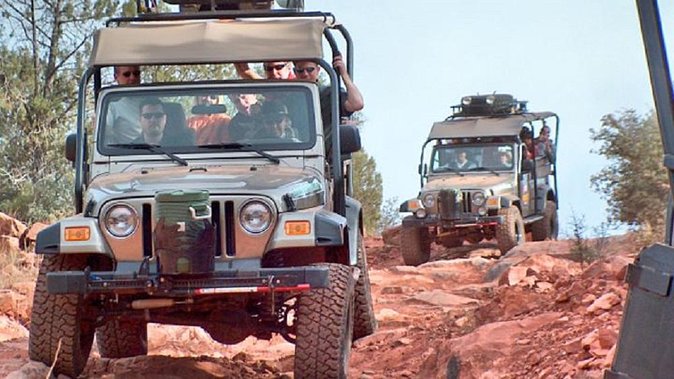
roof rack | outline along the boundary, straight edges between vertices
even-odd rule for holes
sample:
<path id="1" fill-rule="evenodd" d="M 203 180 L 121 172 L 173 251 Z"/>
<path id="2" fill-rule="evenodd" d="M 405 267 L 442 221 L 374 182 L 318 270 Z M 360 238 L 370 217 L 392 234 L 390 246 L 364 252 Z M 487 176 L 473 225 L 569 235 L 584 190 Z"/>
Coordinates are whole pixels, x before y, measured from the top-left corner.
<path id="1" fill-rule="evenodd" d="M 460 117 L 493 116 L 501 116 L 515 114 L 521 114 L 526 112 L 527 101 L 519 101 L 509 94 L 498 94 L 494 93 L 489 95 L 474 95 L 462 97 L 461 104 L 452 106 L 452 115 L 447 118 L 448 120 L 453 118 Z"/>
<path id="2" fill-rule="evenodd" d="M 186 13 L 208 11 L 222 11 L 245 10 L 271 10 L 274 0 L 164 0 L 167 4 L 179 5 L 180 13 Z M 136 6 L 137 14 L 152 13 L 158 13 L 158 7 L 157 0 L 136 0 Z M 297 11 L 302 11 L 304 7 L 304 0 L 276 0 L 276 4 L 283 8 L 289 9 L 293 9 Z"/>

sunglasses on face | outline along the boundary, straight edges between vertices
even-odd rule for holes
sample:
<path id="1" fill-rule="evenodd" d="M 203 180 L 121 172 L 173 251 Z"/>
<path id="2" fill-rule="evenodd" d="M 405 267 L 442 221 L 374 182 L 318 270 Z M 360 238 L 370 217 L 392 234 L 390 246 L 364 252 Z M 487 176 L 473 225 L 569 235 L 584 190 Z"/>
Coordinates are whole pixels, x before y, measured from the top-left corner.
<path id="1" fill-rule="evenodd" d="M 295 73 L 299 74 L 303 74 L 305 71 L 310 74 L 314 72 L 316 69 L 316 67 L 308 67 L 303 69 L 299 68 L 295 68 L 294 71 Z"/>
<path id="2" fill-rule="evenodd" d="M 279 71 L 285 68 L 288 64 L 289 63 L 284 63 L 286 64 L 267 65 L 264 66 L 264 69 L 269 72 L 274 71 L 274 70 Z"/>
<path id="3" fill-rule="evenodd" d="M 127 78 L 128 78 L 132 75 L 136 77 L 139 77 L 140 75 L 140 70 L 136 70 L 134 71 L 128 71 L 121 73 L 121 75 Z"/>
<path id="4" fill-rule="evenodd" d="M 163 112 L 150 112 L 146 113 L 143 113 L 142 116 L 144 119 L 149 120 L 154 119 L 160 119 L 165 116 L 165 113 Z"/>

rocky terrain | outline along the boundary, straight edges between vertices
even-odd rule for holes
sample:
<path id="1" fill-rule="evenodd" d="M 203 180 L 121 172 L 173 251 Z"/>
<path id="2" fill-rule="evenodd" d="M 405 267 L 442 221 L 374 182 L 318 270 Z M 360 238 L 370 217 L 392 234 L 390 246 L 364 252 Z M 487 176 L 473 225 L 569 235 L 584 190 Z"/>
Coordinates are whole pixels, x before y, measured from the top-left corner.
<path id="1" fill-rule="evenodd" d="M 612 359 L 627 288 L 623 281 L 626 266 L 638 252 L 630 235 L 609 238 L 603 254 L 591 263 L 580 263 L 571 241 L 526 242 L 501 258 L 494 244 L 466 245 L 449 250 L 434 245 L 431 262 L 415 267 L 403 266 L 393 233 L 389 233 L 386 244 L 381 238 L 366 241 L 376 314 L 380 327 L 376 333 L 355 343 L 351 359 L 350 378 L 600 378 Z M 278 336 L 268 342 L 250 338 L 235 346 L 227 346 L 214 342 L 202 329 L 159 325 L 150 325 L 149 356 L 115 360 L 103 359 L 94 350 L 82 378 L 292 378 L 293 346 Z M 3 278 L 11 278 L 0 292 L 0 376 L 11 378 L 46 378 L 50 368 L 29 360 L 27 352 L 32 290 L 37 260 L 33 254 L 20 251 L 23 245 L 29 247 L 36 231 L 0 216 L 0 256 Z"/>

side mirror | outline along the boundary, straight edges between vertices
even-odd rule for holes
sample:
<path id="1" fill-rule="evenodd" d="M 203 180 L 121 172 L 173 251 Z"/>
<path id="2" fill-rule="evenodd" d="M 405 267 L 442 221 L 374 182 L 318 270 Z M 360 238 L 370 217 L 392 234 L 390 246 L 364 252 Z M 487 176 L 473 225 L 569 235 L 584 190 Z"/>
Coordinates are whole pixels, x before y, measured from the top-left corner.
<path id="1" fill-rule="evenodd" d="M 340 153 L 343 155 L 350 154 L 361 150 L 362 147 L 361 142 L 359 130 L 356 126 L 352 125 L 342 125 L 339 127 L 340 139 Z"/>
<path id="2" fill-rule="evenodd" d="M 75 133 L 71 133 L 66 136 L 65 147 L 65 156 L 67 160 L 74 163 L 76 159 L 77 139 L 77 134 Z"/>
<path id="3" fill-rule="evenodd" d="M 425 177 L 427 176 L 428 172 L 428 165 L 425 163 L 424 162 L 422 175 Z"/>

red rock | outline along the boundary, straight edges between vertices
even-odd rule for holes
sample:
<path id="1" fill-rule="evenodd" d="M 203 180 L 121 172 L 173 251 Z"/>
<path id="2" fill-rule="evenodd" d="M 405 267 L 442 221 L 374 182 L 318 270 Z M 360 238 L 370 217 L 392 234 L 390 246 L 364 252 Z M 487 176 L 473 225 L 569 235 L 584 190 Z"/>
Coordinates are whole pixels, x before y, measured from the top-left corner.
<path id="1" fill-rule="evenodd" d="M 598 330 L 598 340 L 601 347 L 605 349 L 609 349 L 615 345 L 618 337 L 618 333 L 614 330 L 606 328 L 603 328 Z"/>
<path id="2" fill-rule="evenodd" d="M 7 236 L 17 238 L 19 238 L 26 229 L 26 226 L 21 222 L 11 217 L 4 213 L 0 212 L 0 236 Z"/>
<path id="3" fill-rule="evenodd" d="M 614 306 L 621 303 L 620 297 L 614 293 L 610 292 L 603 295 L 592 303 L 587 309 L 587 313 L 599 313 L 610 309 Z"/>

